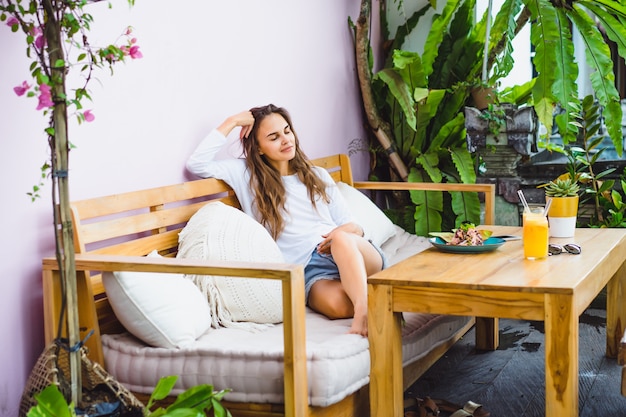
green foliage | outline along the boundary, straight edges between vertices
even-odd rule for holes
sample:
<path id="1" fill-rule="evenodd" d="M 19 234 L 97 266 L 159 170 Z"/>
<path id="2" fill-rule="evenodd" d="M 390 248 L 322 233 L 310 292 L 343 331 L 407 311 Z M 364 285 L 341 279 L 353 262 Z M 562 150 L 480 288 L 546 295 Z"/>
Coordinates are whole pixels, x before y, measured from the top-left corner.
<path id="1" fill-rule="evenodd" d="M 378 109 L 390 126 L 398 153 L 411 173 L 410 177 L 430 181 L 446 180 L 457 181 L 464 176 L 451 161 L 452 152 L 463 147 L 464 132 L 461 125 L 463 118 L 456 118 L 467 100 L 469 88 L 478 85 L 483 61 L 488 63 L 488 75 L 480 85 L 496 86 L 499 78 L 506 76 L 513 66 L 511 41 L 523 26 L 532 22 L 530 40 L 535 50 L 533 62 L 538 74 L 532 81 L 499 94 L 505 101 L 519 103 L 525 102 L 533 105 L 540 121 L 551 131 L 554 120 L 565 144 L 575 141 L 579 130 L 581 108 L 577 87 L 578 65 L 574 58 L 573 27 L 580 33 L 587 62 L 591 69 L 590 80 L 596 97 L 602 107 L 608 132 L 619 154 L 622 150 L 621 120 L 622 112 L 616 87 L 610 50 L 597 25 L 602 26 L 607 38 L 616 43 L 619 55 L 626 59 L 626 6 L 622 1 L 592 0 L 555 1 L 545 0 L 506 0 L 496 15 L 487 41 L 487 15 L 474 24 L 475 0 L 447 0 L 440 14 L 436 13 L 427 24 L 431 28 L 426 37 L 424 51 L 421 55 L 414 52 L 400 50 L 406 38 L 433 7 L 433 1 L 406 18 L 393 39 L 383 39 L 383 44 L 392 46 L 387 52 L 384 67 L 373 79 Z M 416 230 L 431 230 L 439 221 L 435 213 L 441 214 L 449 209 L 439 210 L 439 202 L 422 193 L 410 196 L 414 203 L 424 205 L 416 210 Z M 498 129 L 499 119 L 496 113 L 486 112 L 493 132 Z M 587 167 L 592 166 L 598 152 L 586 158 Z M 383 35 L 388 37 L 390 33 L 383 15 Z M 486 41 L 489 56 L 482 56 Z M 564 110 L 554 117 L 554 107 Z M 587 145 L 598 146 L 592 139 Z M 592 189 L 592 196 L 599 192 Z"/>
<path id="2" fill-rule="evenodd" d="M 488 128 L 489 132 L 493 135 L 498 135 L 502 129 L 506 127 L 506 114 L 504 108 L 492 103 L 491 102 L 485 110 L 481 111 L 480 118 L 486 120 L 488 123 Z"/>
<path id="3" fill-rule="evenodd" d="M 563 153 L 568 157 L 567 172 L 563 177 L 575 178 L 581 187 L 581 206 L 589 205 L 593 208 L 591 213 L 581 213 L 589 217 L 588 227 L 626 227 L 626 205 L 625 201 L 626 179 L 626 169 L 621 173 L 618 184 L 607 176 L 615 171 L 615 168 L 609 168 L 598 172 L 597 163 L 606 148 L 599 148 L 604 136 L 598 134 L 602 124 L 603 109 L 593 96 L 589 95 L 580 104 L 580 110 L 573 125 L 577 126 L 577 132 L 581 146 L 561 147 L 554 146 L 550 148 Z"/>
<path id="4" fill-rule="evenodd" d="M 379 115 L 388 123 L 397 152 L 409 171 L 409 181 L 472 183 L 476 181 L 475 166 L 472 156 L 467 149 L 464 110 L 471 89 L 480 75 L 486 32 L 486 12 L 480 21 L 474 22 L 475 0 L 448 0 L 440 14 L 435 14 L 427 24 L 431 27 L 426 37 L 423 53 L 402 50 L 405 39 L 425 18 L 426 14 L 434 5 L 429 4 L 406 17 L 406 23 L 399 25 L 395 38 L 384 42 L 392 46 L 386 51 L 385 66 L 372 77 L 372 86 Z M 480 204 L 477 194 L 453 192 L 447 197 L 441 192 L 410 191 L 410 201 L 414 206 L 415 233 L 422 235 L 460 225 L 463 221 L 480 222 Z M 490 51 L 495 49 L 515 28 L 515 21 L 510 15 L 521 8 L 522 0 L 507 0 L 495 20 L 489 39 Z M 510 42 L 506 42 L 497 55 L 499 64 L 493 72 L 492 82 L 508 74 L 512 67 Z M 383 35 L 389 32 L 383 19 Z M 498 124 L 497 113 L 494 109 L 494 123 Z M 413 229 L 404 225 L 407 230 Z"/>
<path id="5" fill-rule="evenodd" d="M 144 411 L 144 416 L 149 417 L 204 417 L 206 412 L 213 410 L 214 417 L 231 417 L 231 413 L 227 409 L 222 406 L 221 401 L 230 390 L 214 391 L 213 385 L 203 384 L 191 388 L 178 395 L 174 403 L 169 406 L 165 409 L 161 407 L 152 410 L 154 403 L 167 397 L 173 388 L 178 376 L 169 376 L 161 379 L 155 388 Z"/>
<path id="6" fill-rule="evenodd" d="M 566 111 L 556 116 L 556 123 L 565 144 L 576 140 L 576 120 L 579 113 L 577 76 L 579 63 L 575 62 L 571 26 L 576 29 L 584 46 L 586 63 L 591 69 L 590 77 L 595 96 L 604 110 L 605 122 L 610 136 L 619 154 L 622 152 L 621 120 L 622 116 L 619 94 L 615 87 L 615 78 L 610 50 L 595 21 L 599 22 L 609 39 L 617 44 L 619 56 L 626 59 L 626 6 L 623 2 L 602 0 L 568 1 L 524 0 L 534 23 L 531 27 L 531 42 L 535 48 L 534 64 L 538 74 L 535 81 L 532 93 L 532 101 L 540 121 L 550 132 L 553 124 L 553 109 L 557 104 Z"/>
<path id="7" fill-rule="evenodd" d="M 213 386 L 204 384 L 193 387 L 178 395 L 174 403 L 166 408 L 155 407 L 155 403 L 167 397 L 173 388 L 178 376 L 168 376 L 160 379 L 151 396 L 147 405 L 143 411 L 144 417 L 205 417 L 207 412 L 212 410 L 215 417 L 231 417 L 231 413 L 221 404 L 221 400 L 229 390 L 214 391 Z M 34 396 L 38 403 L 28 411 L 27 417 L 76 417 L 76 412 L 73 404 L 68 402 L 56 385 L 51 384 Z"/>
<path id="8" fill-rule="evenodd" d="M 26 417 L 75 417 L 76 415 L 73 404 L 68 404 L 62 393 L 56 385 L 52 384 L 45 388 L 39 393 L 34 396 L 37 401 L 37 405 L 31 408 Z"/>

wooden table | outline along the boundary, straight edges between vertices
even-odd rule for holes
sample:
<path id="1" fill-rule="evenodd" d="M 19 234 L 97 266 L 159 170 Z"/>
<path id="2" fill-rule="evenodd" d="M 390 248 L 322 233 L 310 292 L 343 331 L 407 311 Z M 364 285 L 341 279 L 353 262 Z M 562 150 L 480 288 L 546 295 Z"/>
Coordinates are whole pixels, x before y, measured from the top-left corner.
<path id="1" fill-rule="evenodd" d="M 607 356 L 616 357 L 626 321 L 626 229 L 577 229 L 574 238 L 550 239 L 551 243 L 576 243 L 582 246 L 582 255 L 564 253 L 541 260 L 531 261 L 523 258 L 522 240 L 509 241 L 495 251 L 477 254 L 449 254 L 431 248 L 368 278 L 369 304 L 369 337 L 371 361 L 370 402 L 372 417 L 403 417 L 403 392 L 401 338 L 401 312 L 408 311 L 494 318 L 485 320 L 477 320 L 477 346 L 495 349 L 498 343 L 497 318 L 536 320 L 545 321 L 545 355 L 546 417 L 578 417 L 578 369 L 579 317 L 603 288 L 607 285 Z M 522 235 L 521 227 L 483 226 L 497 234 Z"/>

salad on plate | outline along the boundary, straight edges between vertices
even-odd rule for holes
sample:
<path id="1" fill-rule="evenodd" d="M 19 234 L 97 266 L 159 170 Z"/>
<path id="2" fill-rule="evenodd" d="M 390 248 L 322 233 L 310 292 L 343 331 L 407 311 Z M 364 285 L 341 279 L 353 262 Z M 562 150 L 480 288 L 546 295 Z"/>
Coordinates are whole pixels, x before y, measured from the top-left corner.
<path id="1" fill-rule="evenodd" d="M 479 229 L 472 223 L 466 222 L 468 223 L 462 223 L 460 227 L 450 232 L 431 232 L 430 236 L 438 237 L 445 241 L 445 245 L 456 246 L 482 246 L 487 239 L 492 235 L 492 231 Z"/>

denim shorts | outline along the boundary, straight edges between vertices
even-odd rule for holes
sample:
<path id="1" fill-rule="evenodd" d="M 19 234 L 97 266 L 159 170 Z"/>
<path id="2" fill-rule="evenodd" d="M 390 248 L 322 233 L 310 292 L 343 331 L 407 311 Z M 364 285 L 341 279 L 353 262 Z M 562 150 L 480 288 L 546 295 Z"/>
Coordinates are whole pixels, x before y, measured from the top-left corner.
<path id="1" fill-rule="evenodd" d="M 314 283 L 320 280 L 332 280 L 339 279 L 339 273 L 338 268 L 331 254 L 323 253 L 319 253 L 316 248 L 313 252 L 310 260 L 305 267 L 304 273 L 305 281 L 305 299 L 308 305 L 308 298 L 310 290 Z M 382 267 L 384 270 L 387 266 L 387 261 L 383 251 L 370 240 L 369 241 L 382 257 Z"/>

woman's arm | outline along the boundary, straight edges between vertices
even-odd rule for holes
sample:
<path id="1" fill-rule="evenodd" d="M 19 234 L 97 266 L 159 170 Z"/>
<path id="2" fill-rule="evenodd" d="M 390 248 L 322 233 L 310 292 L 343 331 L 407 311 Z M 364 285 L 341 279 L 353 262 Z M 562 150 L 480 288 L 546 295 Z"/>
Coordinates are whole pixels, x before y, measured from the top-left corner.
<path id="1" fill-rule="evenodd" d="M 250 111 L 245 111 L 240 113 L 230 116 L 223 121 L 221 125 L 217 127 L 217 130 L 221 132 L 224 136 L 228 136 L 236 127 L 241 126 L 242 128 L 239 137 L 241 139 L 247 138 L 253 126 L 254 122 L 254 118 Z"/>
<path id="2" fill-rule="evenodd" d="M 245 138 L 251 129 L 254 122 L 251 112 L 245 111 L 228 117 L 215 129 L 209 133 L 197 147 L 187 161 L 186 166 L 187 170 L 196 176 L 204 178 L 210 177 L 214 177 L 222 179 L 229 179 L 224 177 L 224 171 L 217 165 L 213 163 L 215 158 L 218 153 L 227 142 L 227 137 L 236 127 L 241 126 L 240 139 Z"/>

